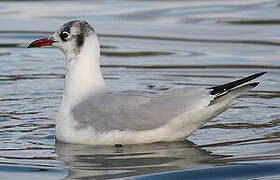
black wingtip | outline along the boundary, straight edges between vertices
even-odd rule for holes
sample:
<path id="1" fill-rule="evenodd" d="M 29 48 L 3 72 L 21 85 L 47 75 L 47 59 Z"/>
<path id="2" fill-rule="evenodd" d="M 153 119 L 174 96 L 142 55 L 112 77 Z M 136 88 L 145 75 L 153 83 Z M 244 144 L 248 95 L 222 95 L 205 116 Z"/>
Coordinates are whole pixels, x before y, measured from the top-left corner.
<path id="1" fill-rule="evenodd" d="M 250 86 L 255 87 L 259 85 L 261 83 L 259 82 L 256 82 L 248 84 Z"/>
<path id="2" fill-rule="evenodd" d="M 267 73 L 268 72 L 261 72 L 259 73 L 258 73 L 251 75 L 253 79 L 257 78 Z M 250 76 L 249 75 L 249 77 L 250 77 Z"/>
<path id="3" fill-rule="evenodd" d="M 241 85 L 252 80 L 257 78 L 267 73 L 268 72 L 259 72 L 261 73 L 257 73 L 252 75 L 235 81 L 225 84 L 222 85 L 209 88 L 210 89 L 211 89 L 213 90 L 209 93 L 212 95 L 220 94 L 225 92 L 231 89 Z M 256 85 L 256 86 L 260 83 L 252 83 L 249 85 L 253 84 L 251 85 Z"/>

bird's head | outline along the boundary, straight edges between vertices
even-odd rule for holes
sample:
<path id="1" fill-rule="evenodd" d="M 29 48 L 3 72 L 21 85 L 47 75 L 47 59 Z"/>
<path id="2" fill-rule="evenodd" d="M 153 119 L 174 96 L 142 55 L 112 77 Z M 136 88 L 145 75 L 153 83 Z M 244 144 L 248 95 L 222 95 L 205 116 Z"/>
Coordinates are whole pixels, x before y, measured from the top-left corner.
<path id="1" fill-rule="evenodd" d="M 94 28 L 85 21 L 75 20 L 74 21 L 70 21 L 66 23 L 56 31 L 53 35 L 49 37 L 36 40 L 31 43 L 28 47 L 28 48 L 39 47 L 48 46 L 52 46 L 56 47 L 60 49 L 64 52 L 66 56 L 78 56 L 84 44 L 85 40 L 91 36 L 95 36 Z"/>

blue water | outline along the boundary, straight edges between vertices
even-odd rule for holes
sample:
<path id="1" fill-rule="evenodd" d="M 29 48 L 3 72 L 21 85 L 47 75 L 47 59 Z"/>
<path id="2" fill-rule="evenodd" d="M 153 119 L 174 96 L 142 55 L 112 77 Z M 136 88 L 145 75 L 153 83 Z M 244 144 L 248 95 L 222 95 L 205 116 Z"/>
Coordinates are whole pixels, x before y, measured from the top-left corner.
<path id="1" fill-rule="evenodd" d="M 154 0 L 120 1 L 105 0 L 98 1 L 0 1 L 0 179 L 49 179 L 97 179 L 120 178 L 160 178 L 219 179 L 280 179 L 279 165 L 280 151 L 280 98 L 280 60 L 280 37 L 279 2 L 267 0 L 197 1 L 193 0 L 159 1 Z M 235 106 L 206 124 L 187 138 L 186 142 L 159 143 L 118 147 L 74 145 L 55 142 L 55 118 L 62 94 L 64 77 L 64 57 L 61 52 L 52 48 L 26 50 L 27 45 L 33 40 L 50 35 L 61 25 L 71 19 L 84 19 L 94 26 L 101 44 L 102 64 L 102 71 L 109 87 L 121 90 L 134 89 L 152 92 L 159 92 L 168 88 L 188 85 L 206 87 L 225 83 L 257 72 L 268 71 L 267 75 L 258 79 L 261 83 L 258 87 L 236 100 Z"/>

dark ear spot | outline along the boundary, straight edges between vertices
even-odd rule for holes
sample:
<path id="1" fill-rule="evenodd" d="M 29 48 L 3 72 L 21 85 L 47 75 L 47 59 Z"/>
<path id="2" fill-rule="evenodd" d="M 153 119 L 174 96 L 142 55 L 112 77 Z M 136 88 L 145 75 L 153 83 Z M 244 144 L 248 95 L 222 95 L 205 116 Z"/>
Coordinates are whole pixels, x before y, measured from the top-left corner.
<path id="1" fill-rule="evenodd" d="M 84 42 L 84 33 L 83 35 L 82 33 L 78 35 L 76 40 L 77 46 L 78 47 L 79 47 L 83 46 Z"/>

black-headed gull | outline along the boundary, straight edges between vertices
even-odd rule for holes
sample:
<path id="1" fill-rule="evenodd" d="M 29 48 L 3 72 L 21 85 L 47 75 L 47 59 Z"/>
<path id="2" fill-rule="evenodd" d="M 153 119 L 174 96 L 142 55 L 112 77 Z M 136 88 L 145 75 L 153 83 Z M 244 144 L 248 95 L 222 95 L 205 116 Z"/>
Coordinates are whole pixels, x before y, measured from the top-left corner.
<path id="1" fill-rule="evenodd" d="M 132 144 L 145 143 L 150 143 L 162 141 L 175 141 L 184 139 L 194 131 L 208 121 L 226 110 L 231 106 L 233 99 L 248 91 L 258 85 L 258 83 L 243 84 L 266 73 L 264 72 L 255 74 L 245 78 L 223 85 L 210 88 L 187 87 L 171 89 L 160 93 L 156 95 L 137 91 L 112 91 L 106 87 L 100 68 L 100 46 L 95 32 L 92 26 L 85 21 L 76 20 L 68 22 L 58 29 L 52 36 L 34 41 L 28 47 L 54 46 L 62 50 L 66 57 L 66 70 L 65 83 L 62 102 L 56 120 L 56 138 L 61 141 L 72 143 L 98 145 Z"/>

